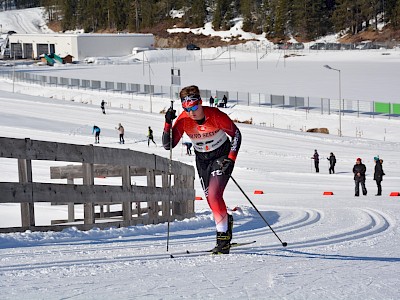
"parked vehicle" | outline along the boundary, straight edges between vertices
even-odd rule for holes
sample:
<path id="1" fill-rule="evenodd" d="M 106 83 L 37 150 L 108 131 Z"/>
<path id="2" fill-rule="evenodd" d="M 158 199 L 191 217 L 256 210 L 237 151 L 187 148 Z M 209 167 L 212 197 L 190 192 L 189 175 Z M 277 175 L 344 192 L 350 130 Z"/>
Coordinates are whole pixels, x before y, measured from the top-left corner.
<path id="1" fill-rule="evenodd" d="M 188 44 L 186 47 L 187 50 L 200 50 L 200 46 L 199 48 L 197 45 L 190 43 L 192 44 Z"/>
<path id="2" fill-rule="evenodd" d="M 312 50 L 325 50 L 326 48 L 326 44 L 324 43 L 316 43 L 310 46 L 311 51 Z"/>
<path id="3" fill-rule="evenodd" d="M 340 50 L 354 50 L 355 48 L 355 44 L 349 43 L 343 43 L 341 44 L 340 45 Z"/>
<path id="4" fill-rule="evenodd" d="M 326 45 L 325 49 L 328 50 L 340 50 L 341 47 L 339 43 L 326 43 Z"/>

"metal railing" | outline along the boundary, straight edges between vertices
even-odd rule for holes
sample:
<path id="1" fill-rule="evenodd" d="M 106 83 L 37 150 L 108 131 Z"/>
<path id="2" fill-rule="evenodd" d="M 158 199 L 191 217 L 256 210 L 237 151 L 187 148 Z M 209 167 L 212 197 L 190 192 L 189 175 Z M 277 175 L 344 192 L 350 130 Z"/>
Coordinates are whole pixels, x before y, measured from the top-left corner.
<path id="1" fill-rule="evenodd" d="M 201 95 L 205 103 L 212 96 L 222 99 L 225 94 L 228 99 L 227 106 L 237 105 L 267 107 L 283 109 L 302 110 L 308 112 L 316 112 L 322 114 L 339 114 L 339 105 L 341 105 L 341 114 L 352 114 L 358 117 L 362 116 L 373 117 L 396 118 L 400 118 L 400 103 L 394 103 L 359 100 L 341 99 L 341 101 L 334 99 L 304 96 L 288 95 L 276 95 L 268 93 L 255 93 L 239 91 L 202 89 Z M 157 97 L 173 99 L 177 98 L 179 87 L 164 86 L 125 82 L 120 82 L 93 80 L 42 75 L 26 72 L 14 72 L 10 70 L 3 70 L 1 76 L 10 80 L 25 82 L 32 84 L 37 84 L 43 86 L 56 86 L 72 89 L 79 89 L 135 95 L 151 95 Z"/>

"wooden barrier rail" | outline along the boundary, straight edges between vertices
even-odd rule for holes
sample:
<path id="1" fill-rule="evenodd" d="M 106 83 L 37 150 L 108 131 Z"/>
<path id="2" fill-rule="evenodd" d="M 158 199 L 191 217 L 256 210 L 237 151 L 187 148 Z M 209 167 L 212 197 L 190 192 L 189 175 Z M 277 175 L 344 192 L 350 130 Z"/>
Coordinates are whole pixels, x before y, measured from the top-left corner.
<path id="1" fill-rule="evenodd" d="M 176 219 L 182 219 L 194 216 L 194 201 L 195 197 L 194 182 L 195 171 L 193 167 L 176 161 L 171 161 L 171 178 L 173 182 L 169 185 L 169 160 L 159 156 L 126 149 L 119 149 L 49 142 L 26 139 L 17 139 L 0 137 L 0 157 L 18 159 L 18 166 L 19 182 L 0 182 L 0 203 L 20 203 L 21 209 L 21 227 L 0 228 L 0 232 L 12 232 L 30 230 L 61 230 L 67 227 L 74 226 L 82 230 L 87 230 L 94 227 L 103 228 L 114 226 L 120 227 L 141 224 L 154 224 Z M 35 226 L 34 202 L 49 202 L 53 204 L 68 205 L 68 220 L 53 220 L 51 226 Z M 51 183 L 38 183 L 32 181 L 32 162 L 36 160 L 47 160 L 80 163 L 61 167 L 50 167 L 50 179 L 67 179 L 67 184 Z M 121 177 L 121 186 L 109 185 L 94 185 L 94 177 Z M 104 213 L 102 205 L 122 204 L 122 212 Z M 131 176 L 147 176 L 147 186 L 131 185 Z M 84 204 L 84 216 L 83 221 L 75 219 L 74 210 L 77 204 Z M 156 187 L 156 176 L 161 176 L 162 187 Z M 73 182 L 77 178 L 83 178 L 83 184 L 78 185 Z M 100 206 L 100 213 L 95 213 L 95 205 Z M 107 218 L 100 221 L 96 223 L 100 218 Z M 64 224 L 68 222 L 74 222 L 74 224 Z M 141 207 L 144 202 L 147 207 Z M 132 203 L 137 207 L 132 209 Z"/>

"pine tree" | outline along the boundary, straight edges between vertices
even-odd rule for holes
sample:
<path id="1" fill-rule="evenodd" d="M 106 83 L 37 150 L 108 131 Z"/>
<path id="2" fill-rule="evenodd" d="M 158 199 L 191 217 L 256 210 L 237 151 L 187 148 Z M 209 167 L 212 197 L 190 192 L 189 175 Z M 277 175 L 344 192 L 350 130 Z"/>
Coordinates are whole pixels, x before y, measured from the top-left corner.
<path id="1" fill-rule="evenodd" d="M 275 11 L 274 31 L 274 35 L 277 37 L 283 38 L 285 37 L 288 21 L 288 7 L 289 1 L 287 0 L 277 0 Z"/>
<path id="2" fill-rule="evenodd" d="M 144 0 L 142 1 L 141 2 L 142 22 L 142 28 L 149 28 L 153 26 L 154 22 L 154 14 L 153 7 L 155 4 L 155 0 Z"/>
<path id="3" fill-rule="evenodd" d="M 63 12 L 63 18 L 61 24 L 62 29 L 65 30 L 76 27 L 76 23 L 75 12 L 77 7 L 78 1 L 76 0 L 66 0 L 62 2 L 62 6 L 61 8 Z"/>
<path id="4" fill-rule="evenodd" d="M 215 6 L 215 9 L 213 15 L 213 19 L 212 24 L 215 30 L 219 30 L 221 28 L 222 20 L 222 11 L 223 1 L 225 0 L 217 0 L 217 2 Z"/>
<path id="5" fill-rule="evenodd" d="M 196 27 L 203 27 L 206 17 L 206 5 L 204 0 L 193 0 L 192 5 L 192 6 L 189 12 L 190 14 L 190 25 Z"/>
<path id="6" fill-rule="evenodd" d="M 252 0 L 242 0 L 241 3 L 241 7 L 240 5 L 241 12 L 243 19 L 243 27 L 242 27 L 244 31 L 251 31 L 253 26 L 252 21 Z"/>

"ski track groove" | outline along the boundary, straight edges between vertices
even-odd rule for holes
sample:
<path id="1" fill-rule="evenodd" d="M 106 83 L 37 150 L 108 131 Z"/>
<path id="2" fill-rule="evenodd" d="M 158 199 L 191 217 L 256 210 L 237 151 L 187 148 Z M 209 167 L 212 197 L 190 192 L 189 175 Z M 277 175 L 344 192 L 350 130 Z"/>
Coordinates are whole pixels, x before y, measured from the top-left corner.
<path id="1" fill-rule="evenodd" d="M 170 254 L 177 255 L 176 259 L 195 257 L 204 255 L 204 253 L 198 253 L 186 254 L 185 252 L 175 253 L 146 253 L 142 250 L 148 248 L 149 241 L 145 242 L 131 241 L 136 246 L 118 245 L 113 245 L 105 247 L 91 244 L 84 251 L 80 248 L 82 259 L 77 259 L 71 260 L 65 259 L 57 261 L 57 257 L 60 258 L 72 253 L 77 253 L 75 249 L 54 250 L 36 251 L 32 253 L 28 253 L 30 247 L 22 249 L 22 253 L 13 253 L 5 255 L 1 257 L 2 266 L 0 268 L 0 272 L 21 271 L 47 268 L 68 267 L 72 264 L 75 266 L 94 265 L 103 265 L 113 263 L 119 263 L 137 261 L 147 261 L 163 259 L 169 259 Z M 357 228 L 349 231 L 343 230 L 339 233 L 328 236 L 313 238 L 304 241 L 296 242 L 289 242 L 288 248 L 305 248 L 331 245 L 358 240 L 377 235 L 389 229 L 392 225 L 384 215 L 376 210 L 366 208 L 358 210 L 366 216 L 367 221 L 362 224 Z M 318 223 L 322 218 L 320 212 L 313 210 L 306 210 L 296 214 L 292 221 L 276 227 L 280 228 L 280 232 L 292 232 L 298 230 L 304 230 L 305 227 Z M 270 246 L 244 246 L 234 252 L 238 254 L 261 254 L 268 250 L 277 250 L 282 248 L 281 244 Z M 264 231 L 269 229 L 264 227 L 259 229 L 241 232 L 237 236 L 241 238 L 255 237 L 260 235 L 260 231 Z M 50 262 L 32 262 L 32 258 L 47 257 L 52 254 L 55 258 Z M 7 261 L 11 261 L 18 256 L 18 259 L 24 258 L 30 262 L 26 263 L 12 264 L 6 265 Z M 104 251 L 114 251 L 116 256 L 111 259 L 103 254 Z M 191 238 L 182 243 L 184 245 L 199 242 L 199 239 Z M 126 253 L 127 251 L 138 254 L 118 256 L 118 253 Z M 209 236 L 202 239 L 213 239 L 213 236 Z M 161 249 L 165 245 L 159 245 L 157 248 Z M 88 258 L 87 255 L 96 256 Z M 119 250 L 122 252 L 115 252 Z"/>

